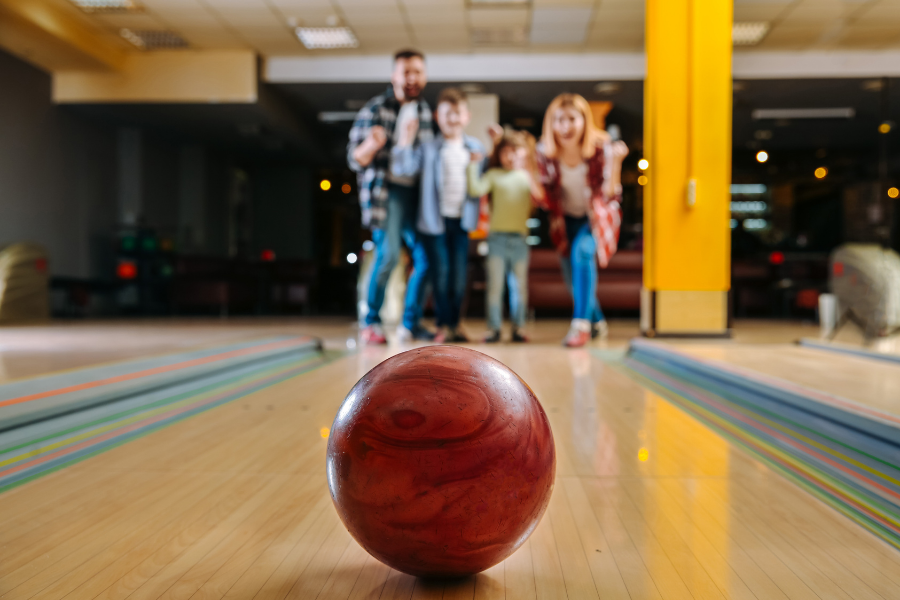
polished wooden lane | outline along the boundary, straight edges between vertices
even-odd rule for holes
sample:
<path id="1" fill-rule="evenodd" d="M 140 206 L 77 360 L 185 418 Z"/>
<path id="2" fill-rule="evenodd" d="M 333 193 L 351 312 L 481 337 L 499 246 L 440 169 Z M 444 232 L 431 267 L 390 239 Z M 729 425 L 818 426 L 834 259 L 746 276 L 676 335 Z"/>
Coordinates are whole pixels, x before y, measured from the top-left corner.
<path id="1" fill-rule="evenodd" d="M 479 347 L 507 364 L 532 386 L 548 413 L 557 443 L 557 482 L 548 512 L 532 537 L 511 558 L 478 576 L 460 581 L 427 582 L 392 571 L 367 555 L 347 534 L 330 503 L 324 475 L 325 437 L 338 405 L 357 378 L 396 349 L 367 348 L 328 365 L 161 430 L 0 495 L 0 594 L 5 598 L 464 598 L 468 599 L 585 598 L 679 599 L 746 598 L 900 598 L 900 554 L 724 440 L 694 419 L 585 351 L 569 351 L 550 345 Z"/>
<path id="2" fill-rule="evenodd" d="M 900 364 L 867 357 L 835 352 L 792 344 L 745 344 L 700 342 L 690 343 L 673 343 L 669 345 L 690 355 L 722 362 L 755 373 L 776 378 L 831 395 L 840 397 L 900 417 Z"/>

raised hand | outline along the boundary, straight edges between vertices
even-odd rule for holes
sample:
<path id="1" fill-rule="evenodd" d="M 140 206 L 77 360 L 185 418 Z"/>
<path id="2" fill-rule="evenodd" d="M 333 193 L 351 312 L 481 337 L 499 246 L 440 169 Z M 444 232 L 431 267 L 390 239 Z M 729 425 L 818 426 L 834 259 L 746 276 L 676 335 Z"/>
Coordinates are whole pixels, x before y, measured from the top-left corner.
<path id="1" fill-rule="evenodd" d="M 480 163 L 483 160 L 484 156 L 479 152 L 471 152 L 470 155 L 470 162 L 476 163 Z"/>
<path id="2" fill-rule="evenodd" d="M 419 129 L 419 124 L 418 119 L 409 119 L 404 125 L 401 130 L 398 142 L 398 146 L 404 146 L 402 147 L 413 145 Z"/>
<path id="3" fill-rule="evenodd" d="M 620 162 L 628 155 L 630 151 L 627 146 L 623 141 L 620 140 L 610 143 L 611 158 Z"/>
<path id="4" fill-rule="evenodd" d="M 489 125 L 487 129 L 487 133 L 490 138 L 494 144 L 496 146 L 502 138 L 504 133 L 503 127 L 498 124 L 494 123 Z"/>
<path id="5" fill-rule="evenodd" d="M 376 151 L 381 149 L 387 143 L 387 135 L 384 128 L 378 125 L 374 125 L 370 130 L 365 141 L 372 146 Z"/>

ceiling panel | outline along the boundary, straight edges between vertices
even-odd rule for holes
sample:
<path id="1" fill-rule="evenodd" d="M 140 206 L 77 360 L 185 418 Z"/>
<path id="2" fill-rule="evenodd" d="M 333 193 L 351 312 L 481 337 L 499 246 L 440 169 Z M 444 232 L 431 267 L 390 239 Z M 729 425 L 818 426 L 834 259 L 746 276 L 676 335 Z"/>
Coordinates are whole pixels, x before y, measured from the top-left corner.
<path id="1" fill-rule="evenodd" d="M 845 47 L 851 47 L 868 49 L 895 48 L 900 46 L 900 37 L 896 26 L 866 26 L 859 25 L 846 27 L 840 39 L 840 44 Z"/>
<path id="2" fill-rule="evenodd" d="M 772 21 L 778 18 L 787 12 L 789 8 L 789 3 L 783 2 L 736 2 L 734 8 L 734 17 L 735 21 Z"/>
<path id="3" fill-rule="evenodd" d="M 530 10 L 521 8 L 509 9 L 489 9 L 473 8 L 468 10 L 469 23 L 472 27 L 481 28 L 501 28 L 518 26 L 523 27 L 528 25 L 530 20 Z"/>
<path id="4" fill-rule="evenodd" d="M 534 8 L 532 12 L 532 23 L 530 33 L 530 40 L 532 44 L 543 45 L 551 44 L 558 45 L 580 45 L 585 41 L 592 14 L 593 7 L 580 7 Z"/>
<path id="5" fill-rule="evenodd" d="M 817 26 L 793 26 L 781 24 L 776 25 L 768 34 L 757 47 L 761 49 L 771 50 L 782 49 L 804 49 L 816 44 L 825 32 L 827 24 L 824 23 Z"/>

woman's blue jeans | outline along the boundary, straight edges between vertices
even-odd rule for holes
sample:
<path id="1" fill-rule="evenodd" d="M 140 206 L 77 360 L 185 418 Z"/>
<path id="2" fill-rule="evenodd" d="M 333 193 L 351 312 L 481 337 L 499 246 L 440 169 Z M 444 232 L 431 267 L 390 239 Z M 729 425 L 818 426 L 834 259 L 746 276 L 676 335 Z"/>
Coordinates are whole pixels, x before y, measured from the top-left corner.
<path id="1" fill-rule="evenodd" d="M 445 233 L 437 235 L 420 234 L 420 238 L 428 258 L 430 272 L 438 326 L 458 327 L 462 304 L 466 289 L 467 279 L 469 239 L 468 232 L 462 229 L 460 219 L 444 218 Z"/>
<path id="2" fill-rule="evenodd" d="M 604 316 L 596 296 L 598 270 L 597 272 L 596 246 L 587 217 L 578 218 L 565 216 L 567 237 L 570 245 L 570 256 L 561 258 L 563 276 L 572 294 L 574 303 L 573 319 L 584 319 L 594 323 L 604 320 Z"/>

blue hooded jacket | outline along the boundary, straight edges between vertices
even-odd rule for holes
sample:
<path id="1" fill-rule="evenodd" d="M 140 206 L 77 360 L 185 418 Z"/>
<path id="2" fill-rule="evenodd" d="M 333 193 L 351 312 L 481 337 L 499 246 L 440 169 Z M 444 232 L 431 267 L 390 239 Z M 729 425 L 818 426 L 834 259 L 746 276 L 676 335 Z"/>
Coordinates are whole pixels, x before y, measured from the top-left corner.
<path id="1" fill-rule="evenodd" d="M 420 143 L 414 146 L 393 147 L 392 173 L 397 176 L 409 176 L 420 175 L 420 200 L 416 228 L 422 233 L 430 235 L 439 235 L 444 233 L 444 220 L 440 212 L 440 199 L 443 189 L 443 171 L 441 167 L 441 151 L 445 138 L 439 134 L 433 140 Z M 461 226 L 464 231 L 471 231 L 477 228 L 479 211 L 479 198 L 467 197 L 462 209 Z M 469 135 L 463 135 L 464 147 L 469 151 L 485 155 L 485 148 L 479 140 Z"/>

